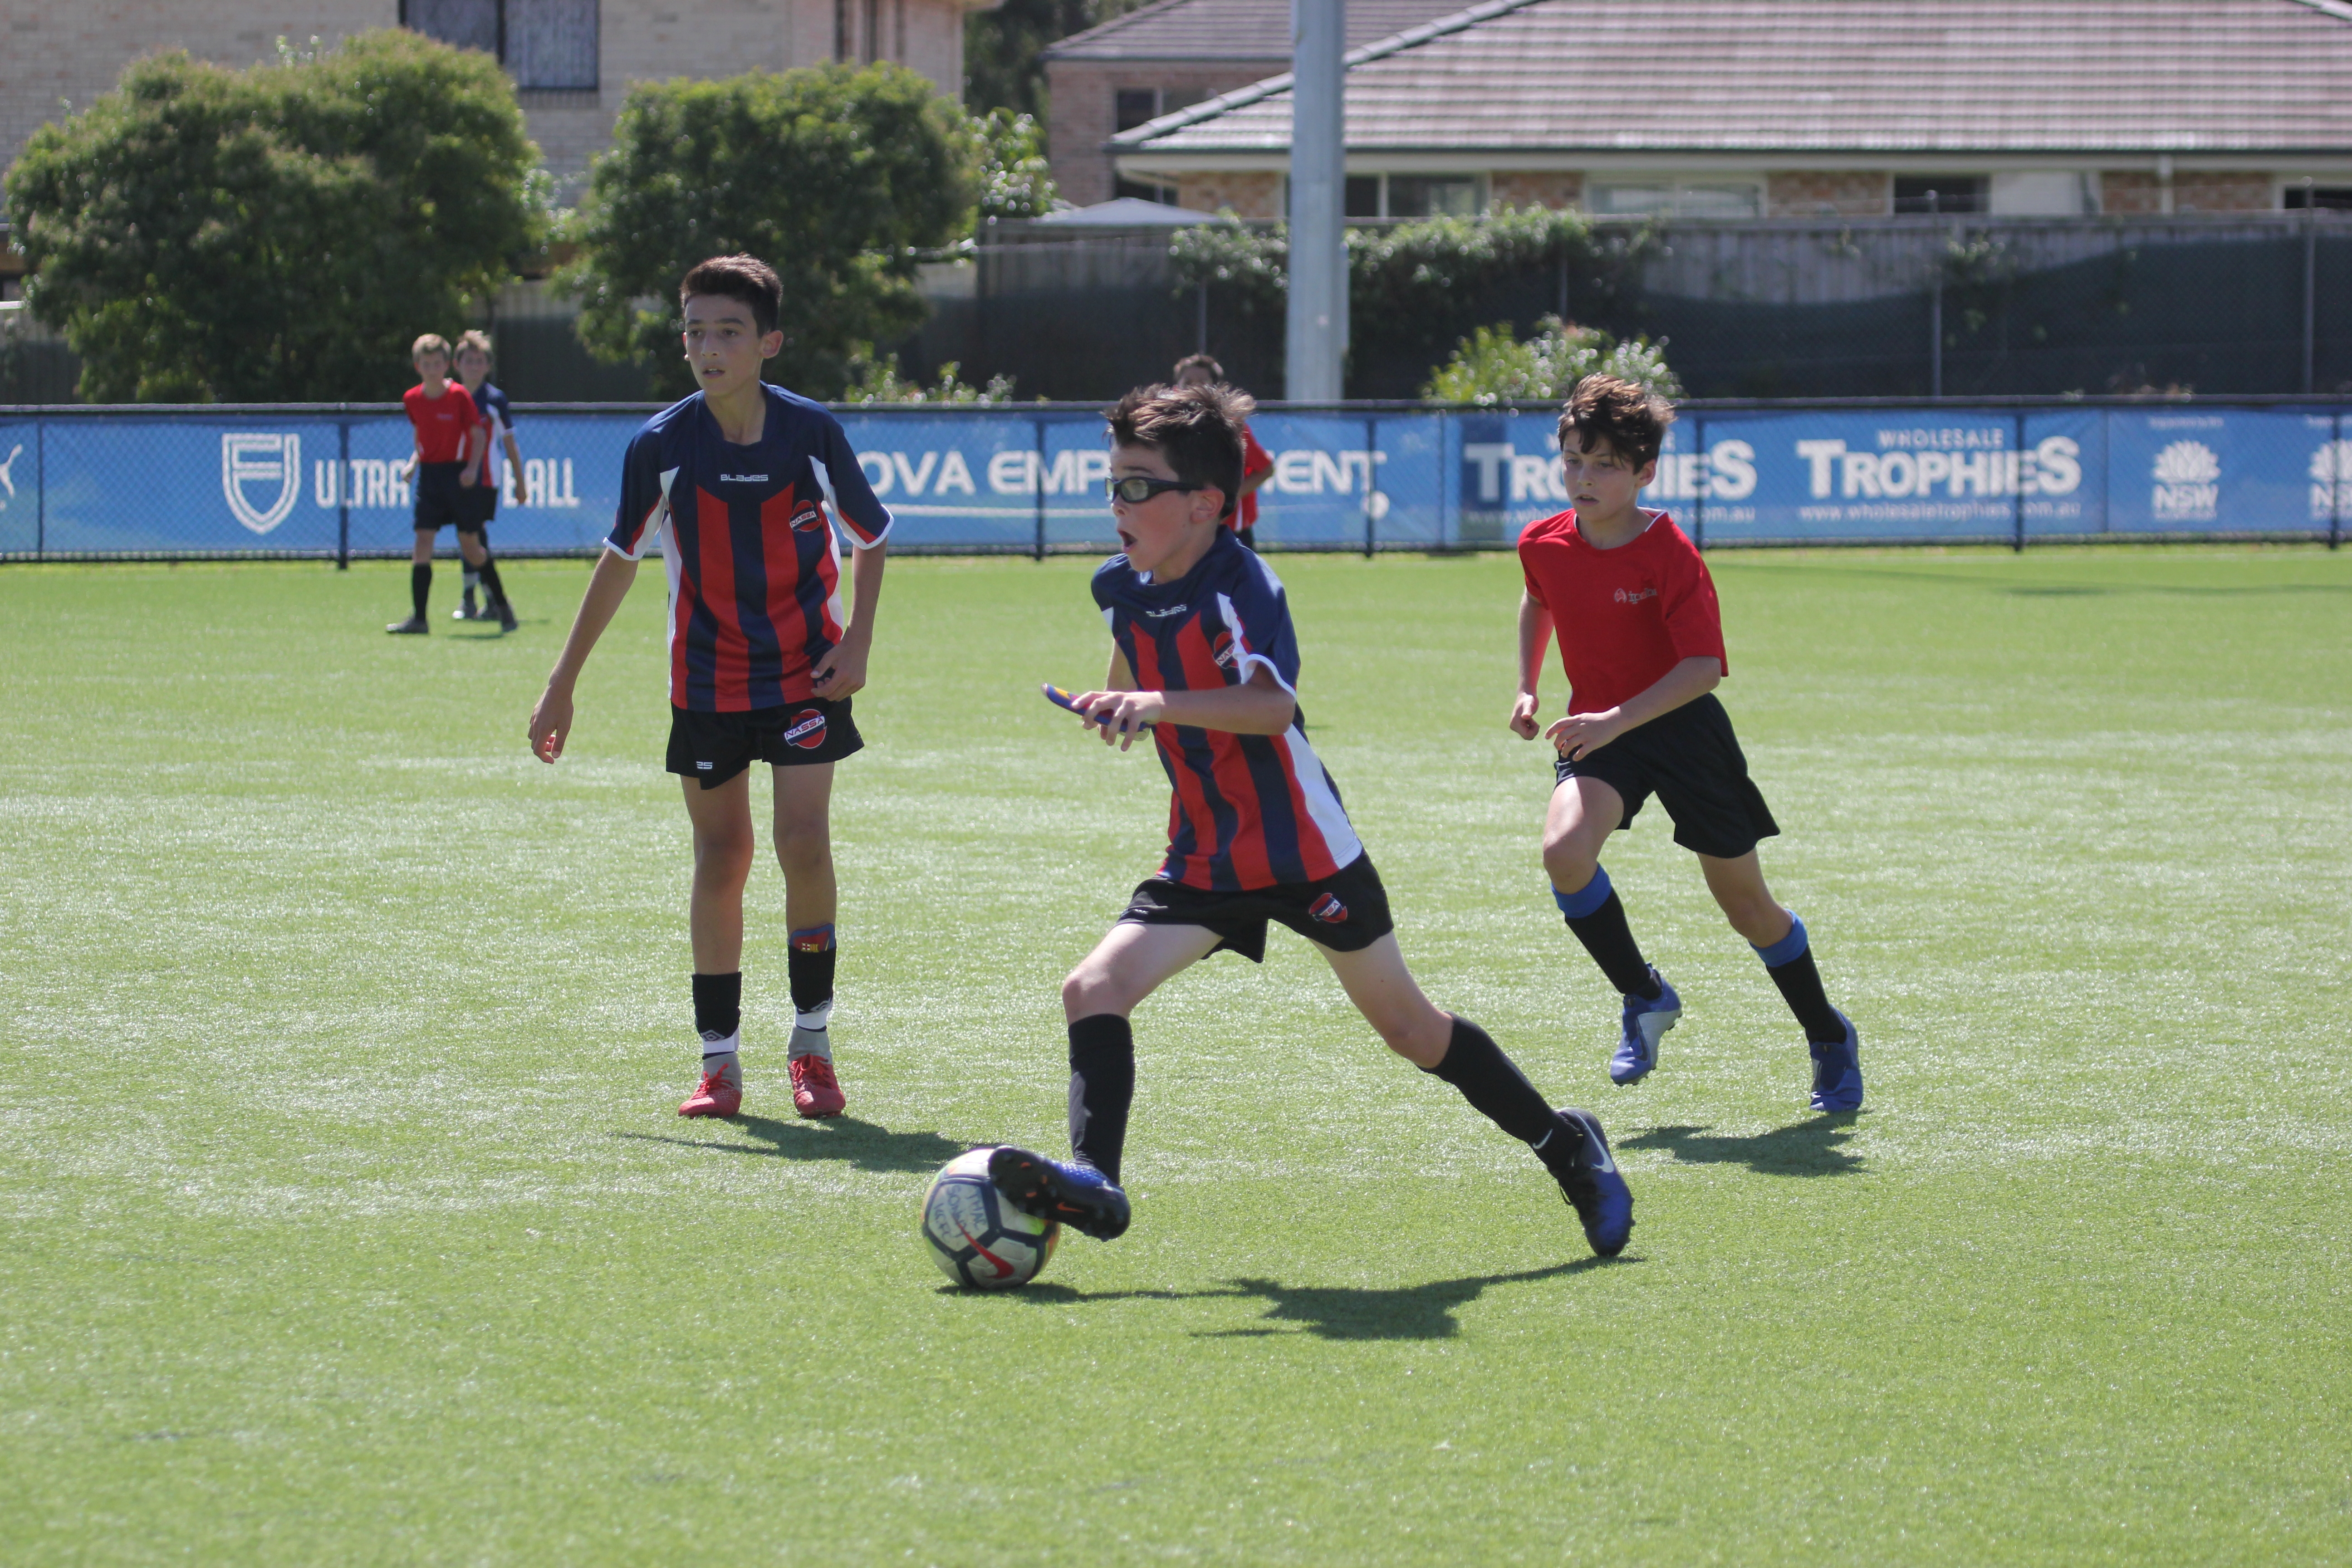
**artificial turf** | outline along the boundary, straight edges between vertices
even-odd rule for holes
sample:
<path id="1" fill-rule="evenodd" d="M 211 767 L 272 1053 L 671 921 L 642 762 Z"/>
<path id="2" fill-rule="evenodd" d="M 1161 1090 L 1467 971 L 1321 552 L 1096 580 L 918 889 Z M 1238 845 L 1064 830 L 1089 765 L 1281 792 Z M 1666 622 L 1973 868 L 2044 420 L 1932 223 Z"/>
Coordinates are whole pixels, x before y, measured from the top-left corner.
<path id="1" fill-rule="evenodd" d="M 2352 560 L 2309 550 L 1716 554 L 1733 665 L 1724 695 L 1785 833 L 1764 855 L 1864 1037 L 1870 1106 L 1852 1119 L 1807 1115 L 1802 1040 L 1653 807 L 1607 857 L 1638 931 L 1689 1008 L 1643 1085 L 1606 1084 L 1614 1002 L 1553 912 L 1535 853 L 1549 769 L 1507 731 L 1515 574 L 1507 559 L 1286 559 L 1313 733 L 1390 885 L 1408 955 L 1438 1002 L 1485 1023 L 1551 1096 L 1601 1111 L 1638 1197 L 1633 1247 L 1601 1265 L 1528 1154 L 1377 1044 L 1305 945 L 1278 932 L 1264 970 L 1221 955 L 1144 1007 L 1127 1239 L 1067 1242 L 1038 1285 L 995 1298 L 947 1290 L 916 1241 L 915 1203 L 933 1169 L 969 1143 L 1059 1140 L 1065 1072 L 1056 984 L 1155 862 L 1167 793 L 1155 763 L 1086 743 L 1035 685 L 1090 683 L 1108 646 L 1077 562 L 896 561 L 836 808 L 845 1120 L 798 1123 L 783 1085 L 782 898 L 772 860 L 755 876 L 747 973 L 748 1115 L 726 1124 L 677 1119 L 689 1080 L 685 816 L 659 762 L 665 727 L 658 582 L 644 580 L 583 680 L 572 756 L 551 770 L 526 755 L 521 728 L 585 578 L 578 563 L 508 566 L 523 629 L 389 639 L 404 566 L 7 567 L 0 585 L 0 1560 L 11 1563 L 2273 1563 L 2352 1560 L 2352 1064 L 2345 1051 L 2352 917 Z"/>

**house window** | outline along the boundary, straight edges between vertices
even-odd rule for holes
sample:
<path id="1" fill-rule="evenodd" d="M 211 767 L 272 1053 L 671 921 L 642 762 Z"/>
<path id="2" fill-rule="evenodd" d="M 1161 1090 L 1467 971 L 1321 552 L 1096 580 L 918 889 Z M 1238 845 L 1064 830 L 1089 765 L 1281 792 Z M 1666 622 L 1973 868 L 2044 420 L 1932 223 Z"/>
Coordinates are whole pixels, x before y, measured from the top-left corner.
<path id="1" fill-rule="evenodd" d="M 1114 199 L 1135 199 L 1172 205 L 1178 203 L 1178 195 L 1175 186 L 1120 177 L 1115 177 L 1113 194 Z"/>
<path id="2" fill-rule="evenodd" d="M 401 0 L 401 25 L 457 47 L 478 49 L 498 58 L 521 90 L 595 90 L 599 85 L 598 0 Z"/>
<path id="3" fill-rule="evenodd" d="M 1158 117 L 1159 90 L 1154 88 L 1122 88 L 1115 91 L 1115 130 L 1121 133 L 1134 129 Z"/>
<path id="4" fill-rule="evenodd" d="M 2320 185 L 2305 186 L 2298 184 L 2284 187 L 2284 206 L 2289 210 L 2303 210 L 2314 208 L 2320 210 L 2352 211 L 2352 185 Z"/>
<path id="5" fill-rule="evenodd" d="M 1352 219 L 1409 219 L 1439 216 L 1475 216 L 1485 209 L 1485 195 L 1481 177 L 1474 174 L 1379 174 L 1348 175 L 1344 183 L 1343 216 Z"/>
<path id="6" fill-rule="evenodd" d="M 1895 174 L 1893 183 L 1893 210 L 1897 214 L 1977 214 L 1988 211 L 1990 182 L 1987 175 L 1945 174 Z"/>
<path id="7" fill-rule="evenodd" d="M 1654 181 L 1594 185 L 1590 196 L 1591 209 L 1597 214 L 1729 218 L 1752 218 L 1761 215 L 1761 187 L 1748 183 L 1705 183 Z"/>

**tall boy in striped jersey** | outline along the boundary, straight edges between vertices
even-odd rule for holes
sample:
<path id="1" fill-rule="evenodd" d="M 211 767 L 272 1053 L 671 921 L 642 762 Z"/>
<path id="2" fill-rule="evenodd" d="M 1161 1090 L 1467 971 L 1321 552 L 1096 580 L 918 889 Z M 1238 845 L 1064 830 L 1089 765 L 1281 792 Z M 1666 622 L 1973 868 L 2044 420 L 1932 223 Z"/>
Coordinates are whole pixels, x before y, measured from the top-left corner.
<path id="1" fill-rule="evenodd" d="M 1075 700 L 1089 729 L 1126 749 L 1148 727 L 1172 786 L 1170 845 L 1160 871 L 1139 885 L 1118 921 L 1062 985 L 1072 1070 L 1067 1108 L 1073 1157 L 1066 1163 L 1008 1145 L 991 1155 L 991 1178 L 1016 1206 L 1108 1240 L 1128 1228 L 1130 1205 L 1118 1183 L 1136 1071 L 1130 1013 L 1161 984 L 1222 947 L 1261 962 L 1268 921 L 1279 921 L 1316 943 L 1356 1007 L 1396 1053 L 1454 1086 L 1477 1110 L 1535 1149 L 1577 1212 L 1593 1250 L 1610 1256 L 1623 1248 L 1633 1224 L 1631 1196 L 1591 1112 L 1553 1110 L 1483 1029 L 1433 1005 L 1404 966 L 1381 883 L 1307 737 L 1297 696 L 1299 657 L 1281 582 L 1223 525 L 1241 490 L 1248 398 L 1224 386 L 1137 389 L 1111 410 L 1113 517 L 1124 548 L 1095 574 L 1092 589 L 1115 640 L 1105 686 Z"/>
<path id="2" fill-rule="evenodd" d="M 864 686 L 891 516 L 876 498 L 837 420 L 820 405 L 761 382 L 761 364 L 781 350 L 779 279 L 762 261 L 740 255 L 706 260 L 681 282 L 684 350 L 702 390 L 649 419 L 626 450 L 618 518 L 528 733 L 535 752 L 551 763 L 563 752 L 580 668 L 629 589 L 644 554 L 658 539 L 667 570 L 672 724 L 667 767 L 680 775 L 695 839 L 691 915 L 694 1011 L 703 1050 L 700 1082 L 679 1115 L 733 1117 L 741 1107 L 740 1046 L 743 891 L 755 854 L 747 770 L 754 760 L 772 764 L 776 850 L 785 876 L 789 980 L 796 1016 L 788 1054 L 795 1110 L 805 1118 L 835 1115 L 844 1109 L 827 1031 L 834 1000 L 835 886 L 827 821 L 835 763 L 861 749 L 850 697 Z M 829 493 L 857 551 L 853 607 L 845 615 Z"/>

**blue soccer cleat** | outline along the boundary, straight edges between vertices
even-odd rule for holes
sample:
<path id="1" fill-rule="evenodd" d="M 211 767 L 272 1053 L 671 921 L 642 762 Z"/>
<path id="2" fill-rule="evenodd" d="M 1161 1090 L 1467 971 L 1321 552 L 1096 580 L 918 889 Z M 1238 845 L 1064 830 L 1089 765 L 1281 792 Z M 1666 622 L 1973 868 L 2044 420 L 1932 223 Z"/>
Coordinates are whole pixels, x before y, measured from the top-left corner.
<path id="1" fill-rule="evenodd" d="M 1538 1148 L 1578 1215 L 1592 1250 L 1601 1257 L 1615 1257 L 1627 1245 L 1633 1224 L 1632 1194 L 1613 1158 L 1598 1119 L 1587 1110 L 1570 1109 L 1555 1111 L 1558 1127 Z M 1556 1159 L 1550 1145 L 1555 1138 L 1564 1143 Z"/>
<path id="2" fill-rule="evenodd" d="M 1857 1026 L 1841 1012 L 1837 1015 L 1847 1032 L 1843 1041 L 1811 1044 L 1814 1070 L 1810 1106 L 1815 1111 L 1842 1112 L 1859 1110 L 1864 1100 L 1864 1084 L 1858 1058 L 1859 1035 Z"/>
<path id="3" fill-rule="evenodd" d="M 1123 1234 L 1130 1223 L 1130 1205 L 1124 1192 L 1089 1164 L 1057 1161 L 1013 1145 L 995 1149 L 989 1158 L 989 1175 L 997 1188 L 1014 1207 L 1037 1218 L 1061 1222 L 1096 1239 L 1111 1240 Z"/>
<path id="4" fill-rule="evenodd" d="M 1631 993 L 1623 998 L 1621 1041 L 1610 1062 L 1609 1075 L 1612 1082 L 1622 1086 L 1636 1082 L 1655 1068 L 1659 1040 L 1678 1021 L 1682 1010 L 1678 995 L 1653 966 L 1648 975 L 1660 988 L 1660 995 L 1654 1001 Z"/>

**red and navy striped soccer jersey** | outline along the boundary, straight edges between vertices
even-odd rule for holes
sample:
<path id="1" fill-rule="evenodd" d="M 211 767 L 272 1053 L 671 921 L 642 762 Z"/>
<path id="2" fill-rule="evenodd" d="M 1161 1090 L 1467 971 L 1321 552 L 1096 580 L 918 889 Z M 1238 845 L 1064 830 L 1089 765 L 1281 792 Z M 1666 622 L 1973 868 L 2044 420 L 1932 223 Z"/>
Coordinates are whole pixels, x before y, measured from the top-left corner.
<path id="1" fill-rule="evenodd" d="M 635 561 L 659 538 L 668 573 L 671 704 L 695 711 L 745 711 L 803 700 L 813 695 L 812 672 L 845 633 L 838 548 L 826 505 L 826 486 L 854 543 L 862 550 L 881 542 L 893 519 L 875 495 L 838 421 L 821 405 L 769 384 L 762 437 L 749 447 L 726 442 L 700 392 L 653 416 L 631 441 L 625 460 L 619 511 L 606 547 Z"/>
<path id="2" fill-rule="evenodd" d="M 1169 850 L 1160 875 L 1192 888 L 1238 892 L 1320 880 L 1349 866 L 1364 853 L 1330 777 L 1307 740 L 1303 711 L 1282 735 L 1244 735 L 1160 722 L 1154 731 L 1160 759 L 1172 784 Z M 1094 574 L 1092 590 L 1140 690 L 1198 689 L 1241 684 L 1261 666 L 1295 699 L 1299 659 L 1283 584 L 1262 559 L 1223 529 L 1207 554 L 1182 579 L 1164 584 L 1148 582 L 1119 554 Z"/>

